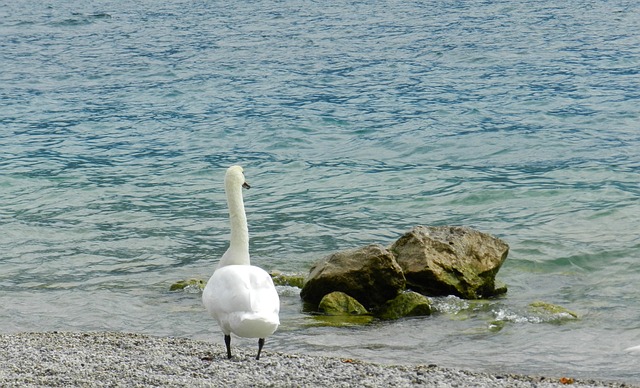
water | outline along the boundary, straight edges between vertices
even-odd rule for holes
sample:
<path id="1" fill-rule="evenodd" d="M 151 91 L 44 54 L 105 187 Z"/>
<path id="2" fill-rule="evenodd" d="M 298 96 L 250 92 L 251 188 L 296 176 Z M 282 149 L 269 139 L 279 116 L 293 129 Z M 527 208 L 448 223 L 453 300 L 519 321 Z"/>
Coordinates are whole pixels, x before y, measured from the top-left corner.
<path id="1" fill-rule="evenodd" d="M 281 288 L 282 324 L 265 349 L 356 358 L 385 363 L 429 363 L 469 369 L 640 381 L 637 355 L 623 350 L 640 342 L 639 282 L 640 180 L 640 41 L 637 3 L 623 0 L 550 2 L 485 1 L 379 2 L 242 1 L 111 1 L 79 3 L 69 1 L 8 3 L 0 6 L 0 219 L 0 294 L 2 331 L 111 330 L 178 336 L 221 342 L 221 334 L 201 306 L 199 294 L 167 291 L 173 281 L 191 277 L 207 278 L 226 245 L 228 226 L 222 184 L 224 169 L 235 162 L 243 165 L 252 189 L 245 192 L 254 264 L 290 273 L 306 272 L 314 261 L 331 252 L 375 242 L 388 244 L 414 225 L 466 225 L 501 237 L 511 245 L 510 255 L 497 277 L 510 287 L 505 298 L 472 304 L 451 298 L 439 300 L 439 312 L 431 317 L 345 328 L 322 327 L 302 309 L 297 290 Z M 579 313 L 579 321 L 563 323 L 535 318 L 525 307 L 535 299 L 559 304 Z M 239 346 L 255 346 L 252 341 L 238 340 Z"/>

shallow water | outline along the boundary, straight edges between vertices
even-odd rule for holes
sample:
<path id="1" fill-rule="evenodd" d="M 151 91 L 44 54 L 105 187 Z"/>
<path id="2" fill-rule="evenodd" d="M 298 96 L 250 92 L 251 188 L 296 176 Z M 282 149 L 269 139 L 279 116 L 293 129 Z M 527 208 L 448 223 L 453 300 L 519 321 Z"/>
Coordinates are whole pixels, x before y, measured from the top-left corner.
<path id="1" fill-rule="evenodd" d="M 207 277 L 226 246 L 228 227 L 222 184 L 224 169 L 240 162 L 253 188 L 245 193 L 254 263 L 268 269 L 304 274 L 315 260 L 333 251 L 376 242 L 388 244 L 414 225 L 465 225 L 499 236 L 511 245 L 510 255 L 497 277 L 509 286 L 507 297 L 478 303 L 442 298 L 436 316 L 345 328 L 319 326 L 313 316 L 304 313 L 296 289 L 281 289 L 282 325 L 265 349 L 342 356 L 387 363 L 429 363 L 483 370 L 592 377 L 640 382 L 639 356 L 623 349 L 640 344 L 639 277 L 640 77 L 639 5 L 631 1 L 519 3 L 514 1 L 358 2 L 146 2 L 102 1 L 78 5 L 68 2 L 24 2 L 0 6 L 0 191 L 2 230 L 0 234 L 0 324 L 5 332 L 57 330 L 118 330 L 220 341 L 220 332 L 203 310 L 197 293 L 171 293 L 167 287 L 178 278 Z M 574 323 L 539 319 L 526 309 L 535 299 L 560 304 L 581 315 Z M 237 340 L 237 345 L 254 346 L 253 341 Z"/>

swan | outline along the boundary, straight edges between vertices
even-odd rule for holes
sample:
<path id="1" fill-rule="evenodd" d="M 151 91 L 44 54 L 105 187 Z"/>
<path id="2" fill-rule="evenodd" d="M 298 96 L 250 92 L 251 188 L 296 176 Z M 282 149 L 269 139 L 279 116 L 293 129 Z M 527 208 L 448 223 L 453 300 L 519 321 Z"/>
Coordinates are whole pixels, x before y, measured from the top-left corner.
<path id="1" fill-rule="evenodd" d="M 250 265 L 248 228 L 241 188 L 250 188 L 245 179 L 242 166 L 228 167 L 225 177 L 225 189 L 229 211 L 231 235 L 229 248 L 221 258 L 215 270 L 207 283 L 202 296 L 204 307 L 217 322 L 223 333 L 228 359 L 232 358 L 230 346 L 231 333 L 241 337 L 258 338 L 258 352 L 256 357 L 258 361 L 266 337 L 274 333 L 280 324 L 279 319 L 280 304 L 278 295 L 270 275 L 261 268 Z"/>
<path id="2" fill-rule="evenodd" d="M 640 345 L 635 346 L 631 347 L 625 349 L 625 351 L 630 352 L 639 352 L 640 354 Z"/>

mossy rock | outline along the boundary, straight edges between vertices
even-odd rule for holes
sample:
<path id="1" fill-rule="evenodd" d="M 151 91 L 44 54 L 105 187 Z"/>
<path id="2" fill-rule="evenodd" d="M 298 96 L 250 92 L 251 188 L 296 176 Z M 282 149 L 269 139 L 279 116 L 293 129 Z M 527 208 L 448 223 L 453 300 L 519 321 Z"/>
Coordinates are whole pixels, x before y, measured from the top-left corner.
<path id="1" fill-rule="evenodd" d="M 193 279 L 181 280 L 172 284 L 169 289 L 170 291 L 185 290 L 194 289 L 200 291 L 204 290 L 206 284 L 205 280 L 192 278 Z"/>
<path id="2" fill-rule="evenodd" d="M 499 320 L 493 320 L 495 321 L 491 321 L 488 326 L 488 330 L 491 332 L 497 332 L 501 331 L 504 327 L 505 325 L 505 321 Z"/>
<path id="3" fill-rule="evenodd" d="M 495 283 L 495 288 L 493 296 L 501 296 L 507 293 L 508 292 L 508 288 L 506 284 L 502 282 L 496 280 Z"/>
<path id="4" fill-rule="evenodd" d="M 300 293 L 301 298 L 306 302 L 317 305 L 325 295 L 335 291 L 341 291 L 357 299 L 359 303 L 370 309 L 376 308 L 395 297 L 405 289 L 405 279 L 401 268 L 390 251 L 378 244 L 370 244 L 363 247 L 337 252 L 325 257 L 314 263 Z"/>
<path id="5" fill-rule="evenodd" d="M 388 320 L 392 320 L 412 316 L 426 316 L 431 315 L 432 311 L 431 303 L 429 299 L 423 295 L 416 292 L 409 291 L 401 294 L 384 304 L 377 312 L 376 316 L 381 319 Z"/>
<path id="6" fill-rule="evenodd" d="M 549 303 L 541 301 L 536 301 L 529 304 L 530 310 L 536 313 L 546 315 L 556 316 L 559 318 L 574 319 L 578 319 L 578 314 L 563 307 Z"/>
<path id="7" fill-rule="evenodd" d="M 304 275 L 288 275 L 278 271 L 271 271 L 270 274 L 275 285 L 282 286 L 287 286 L 296 287 L 302 289 L 305 279 Z"/>
<path id="8" fill-rule="evenodd" d="M 509 247 L 505 242 L 493 236 L 467 227 L 451 226 L 426 226 L 418 225 L 398 239 L 389 249 L 393 253 L 405 276 L 407 287 L 428 296 L 440 296 L 455 295 L 465 299 L 483 299 L 507 293 L 506 286 L 501 285 L 496 288 L 495 278 L 502 264 L 507 258 Z"/>
<path id="9" fill-rule="evenodd" d="M 345 293 L 336 291 L 326 295 L 321 299 L 318 309 L 328 315 L 365 315 L 369 313 L 366 308 L 355 299 Z"/>

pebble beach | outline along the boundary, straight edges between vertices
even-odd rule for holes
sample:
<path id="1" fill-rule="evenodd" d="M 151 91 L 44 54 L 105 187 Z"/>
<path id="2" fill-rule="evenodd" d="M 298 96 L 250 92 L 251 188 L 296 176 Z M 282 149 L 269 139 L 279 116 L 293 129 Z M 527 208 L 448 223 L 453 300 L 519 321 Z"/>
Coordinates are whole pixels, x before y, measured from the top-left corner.
<path id="1" fill-rule="evenodd" d="M 0 335 L 0 386 L 5 387 L 186 387 L 413 387 L 564 387 L 633 387 L 623 382 L 586 381 L 574 380 L 569 376 L 533 376 L 481 373 L 445 368 L 434 365 L 402 366 L 381 365 L 350 359 L 288 354 L 264 350 L 260 360 L 255 360 L 255 349 L 233 348 L 234 358 L 226 359 L 223 345 L 183 338 L 155 337 L 138 334 L 111 332 L 43 332 Z"/>

